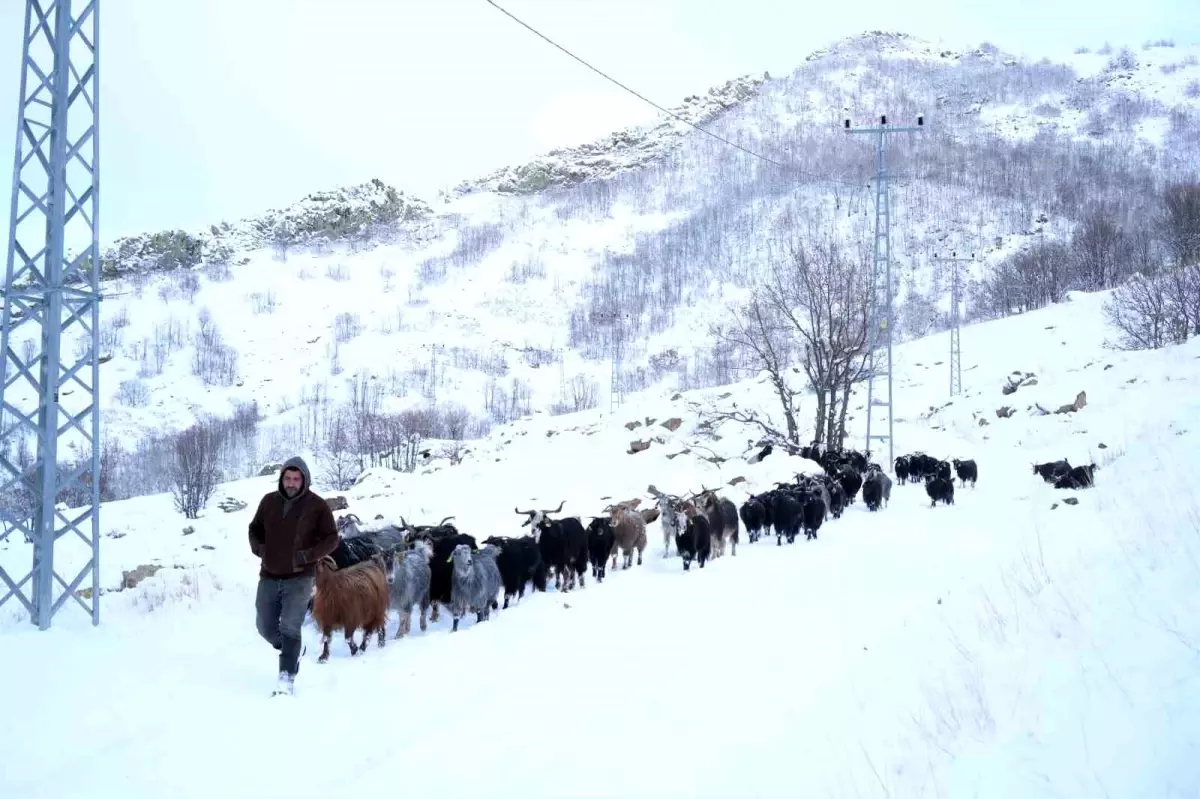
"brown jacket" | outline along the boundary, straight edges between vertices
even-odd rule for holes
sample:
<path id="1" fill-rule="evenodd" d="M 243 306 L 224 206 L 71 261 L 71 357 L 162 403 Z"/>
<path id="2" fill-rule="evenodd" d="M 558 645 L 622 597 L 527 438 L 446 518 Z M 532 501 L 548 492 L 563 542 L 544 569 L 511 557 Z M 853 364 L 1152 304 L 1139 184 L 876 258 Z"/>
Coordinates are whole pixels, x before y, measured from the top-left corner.
<path id="1" fill-rule="evenodd" d="M 252 552 L 261 558 L 260 576 L 270 578 L 288 578 L 314 575 L 316 562 L 322 557 L 331 554 L 339 543 L 339 536 L 332 512 L 325 500 L 308 489 L 312 480 L 308 467 L 300 457 L 287 460 L 281 469 L 278 489 L 263 497 L 249 526 L 249 539 Z M 282 487 L 283 471 L 293 467 L 300 471 L 304 479 L 300 493 L 294 499 L 287 499 Z"/>

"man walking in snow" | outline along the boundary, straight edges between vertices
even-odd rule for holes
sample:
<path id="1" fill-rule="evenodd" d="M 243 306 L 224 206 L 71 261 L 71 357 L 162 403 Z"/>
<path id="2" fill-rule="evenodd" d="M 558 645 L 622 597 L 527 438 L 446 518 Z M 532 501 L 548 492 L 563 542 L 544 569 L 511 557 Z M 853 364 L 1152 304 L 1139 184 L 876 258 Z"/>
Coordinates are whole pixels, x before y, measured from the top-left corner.
<path id="1" fill-rule="evenodd" d="M 332 553 L 339 543 L 339 536 L 332 512 L 325 500 L 310 490 L 311 474 L 304 460 L 295 456 L 284 463 L 280 473 L 278 488 L 263 497 L 249 526 L 249 541 L 252 552 L 262 560 L 256 599 L 257 630 L 279 653 L 279 683 L 274 693 L 292 693 L 301 653 L 301 629 L 315 581 L 316 561 Z"/>

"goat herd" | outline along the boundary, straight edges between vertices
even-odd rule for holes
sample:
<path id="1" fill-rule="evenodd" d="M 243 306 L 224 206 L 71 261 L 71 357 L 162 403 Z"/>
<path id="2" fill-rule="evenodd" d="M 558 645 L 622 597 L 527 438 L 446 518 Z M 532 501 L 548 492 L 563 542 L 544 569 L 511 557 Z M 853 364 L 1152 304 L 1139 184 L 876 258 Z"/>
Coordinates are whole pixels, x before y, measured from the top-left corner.
<path id="1" fill-rule="evenodd" d="M 673 541 L 686 572 L 694 560 L 702 569 L 708 560 L 736 553 L 742 523 L 752 544 L 773 529 L 777 545 L 794 542 L 801 530 L 807 540 L 815 539 L 825 519 L 838 518 L 860 493 L 868 511 L 877 511 L 888 503 L 893 483 L 881 467 L 857 451 L 835 452 L 816 445 L 801 448 L 799 454 L 822 465 L 823 474 L 797 475 L 795 481 L 750 497 L 739 507 L 707 487 L 683 497 L 667 494 L 650 485 L 648 492 L 656 498 L 657 506 L 639 510 L 640 498 L 608 505 L 602 516 L 592 517 L 586 528 L 579 517 L 554 518 L 564 508 L 516 510 L 533 535 L 488 537 L 481 548 L 474 537 L 460 532 L 448 516 L 436 525 L 409 525 L 401 516 L 400 525 L 365 532 L 353 512 L 339 518 L 340 543 L 334 553 L 318 564 L 314 596 L 310 606 L 314 623 L 322 633 L 321 663 L 328 659 L 332 631 L 341 627 L 352 655 L 364 651 L 373 632 L 384 647 L 388 610 L 400 613 L 395 638 L 410 632 L 413 608 L 419 608 L 420 630 L 427 629 L 427 619 L 437 622 L 441 605 L 450 610 L 454 631 L 468 611 L 482 623 L 500 606 L 496 598 L 502 589 L 504 609 L 513 597 L 522 598 L 530 582 L 536 591 L 546 591 L 551 573 L 558 591 L 584 587 L 587 573 L 602 583 L 609 567 L 641 565 L 647 542 L 647 524 L 660 520 L 666 557 Z M 933 507 L 954 502 L 954 472 L 964 486 L 979 479 L 974 460 L 943 461 L 919 452 L 897 458 L 893 470 L 901 485 L 922 480 Z M 1034 472 L 1058 487 L 1090 486 L 1093 467 L 1074 467 L 1064 461 L 1034 466 Z M 352 635 L 363 629 L 362 644 L 356 644 Z"/>

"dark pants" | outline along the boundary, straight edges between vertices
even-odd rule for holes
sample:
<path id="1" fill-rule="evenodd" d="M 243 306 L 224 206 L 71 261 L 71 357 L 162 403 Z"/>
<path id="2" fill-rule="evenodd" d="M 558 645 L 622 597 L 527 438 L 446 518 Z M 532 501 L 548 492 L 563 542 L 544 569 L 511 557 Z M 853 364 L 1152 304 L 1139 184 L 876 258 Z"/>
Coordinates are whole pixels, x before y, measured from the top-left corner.
<path id="1" fill-rule="evenodd" d="M 279 651 L 279 671 L 294 675 L 298 673 L 301 648 L 301 629 L 312 593 L 315 578 L 300 576 L 286 579 L 260 577 L 256 598 L 257 628 L 260 635 Z"/>

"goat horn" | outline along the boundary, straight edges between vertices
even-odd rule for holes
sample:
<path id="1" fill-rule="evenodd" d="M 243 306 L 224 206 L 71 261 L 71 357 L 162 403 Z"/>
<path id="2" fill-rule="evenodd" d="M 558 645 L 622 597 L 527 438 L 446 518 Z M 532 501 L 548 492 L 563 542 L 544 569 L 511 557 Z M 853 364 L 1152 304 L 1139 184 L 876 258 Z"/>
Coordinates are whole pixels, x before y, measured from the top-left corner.
<path id="1" fill-rule="evenodd" d="M 437 526 L 441 526 L 448 522 L 456 517 L 452 515 L 444 518 L 439 522 Z"/>
<path id="2" fill-rule="evenodd" d="M 564 499 L 557 508 L 553 510 L 543 510 L 542 512 L 547 514 L 552 513 L 560 513 L 565 503 Z"/>
<path id="3" fill-rule="evenodd" d="M 514 508 L 516 514 L 521 515 L 525 515 L 532 516 L 537 510 L 522 510 Z"/>
<path id="4" fill-rule="evenodd" d="M 400 517 L 400 527 L 405 530 L 409 530 L 412 529 L 408 524 L 402 515 Z"/>
<path id="5" fill-rule="evenodd" d="M 361 520 L 354 512 L 350 512 L 343 518 L 352 519 L 355 523 L 361 524 Z"/>

